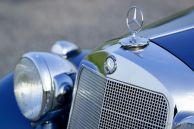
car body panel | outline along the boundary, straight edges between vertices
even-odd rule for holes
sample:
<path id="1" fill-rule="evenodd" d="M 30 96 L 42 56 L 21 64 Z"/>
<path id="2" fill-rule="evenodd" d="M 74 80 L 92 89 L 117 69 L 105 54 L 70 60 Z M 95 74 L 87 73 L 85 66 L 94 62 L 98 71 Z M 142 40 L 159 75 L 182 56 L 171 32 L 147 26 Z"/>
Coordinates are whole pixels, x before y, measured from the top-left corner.
<path id="1" fill-rule="evenodd" d="M 151 40 L 151 41 L 168 51 L 178 58 L 183 62 L 189 67 L 193 70 L 194 70 L 194 51 L 193 53 L 194 47 L 194 38 L 193 33 L 194 35 L 194 29 L 189 29 L 184 31 L 183 31 L 173 34 L 156 38 Z"/>
<path id="2" fill-rule="evenodd" d="M 169 92 L 170 96 L 172 97 L 175 104 L 179 112 L 180 111 L 194 111 L 194 74 L 192 70 L 182 61 L 170 52 L 154 43 L 154 39 L 160 37 L 162 42 L 167 42 L 167 39 L 162 39 L 163 36 L 169 35 L 169 37 L 178 32 L 183 29 L 185 31 L 186 31 L 194 26 L 193 20 L 194 18 L 194 7 L 186 10 L 171 17 L 149 26 L 145 27 L 143 31 L 137 34 L 150 40 L 149 46 L 140 52 L 136 52 L 122 49 L 120 43 L 119 45 L 119 40 L 127 36 L 127 35 L 108 41 L 104 44 L 99 47 L 92 53 L 86 58 L 89 62 L 93 68 L 94 68 L 103 75 L 106 76 L 104 70 L 104 62 L 108 55 L 112 55 L 116 54 L 129 61 L 134 63 L 138 66 L 145 70 L 153 76 L 158 79 Z M 130 68 L 126 66 L 124 69 L 128 73 L 127 75 L 134 76 L 134 71 Z M 118 80 L 125 76 L 126 74 L 121 72 Z M 190 36 L 194 35 L 193 30 L 190 35 Z M 176 36 L 172 38 L 176 41 Z M 189 54 L 188 52 L 184 54 Z M 141 79 L 141 75 L 140 76 Z"/>
<path id="3" fill-rule="evenodd" d="M 13 73 L 10 73 L 4 78 L 0 81 L 0 115 L 1 115 L 0 120 L 0 128 L 3 129 L 32 129 L 32 128 L 29 121 L 24 118 L 19 109 L 16 102 L 14 94 L 13 85 Z"/>
<path id="4" fill-rule="evenodd" d="M 176 33 L 176 32 L 184 30 L 186 27 L 186 29 L 192 27 L 194 24 L 193 20 L 194 18 L 194 6 L 192 6 L 192 7 L 182 11 L 170 16 L 155 22 L 149 25 L 145 26 L 141 32 L 140 31 L 139 35 L 149 39 L 153 39 L 154 38 L 163 36 L 168 35 L 172 33 Z"/>
<path id="5" fill-rule="evenodd" d="M 82 61 L 90 52 L 91 54 L 91 50 L 87 49 L 83 50 L 77 55 L 69 58 L 67 59 L 72 63 L 73 63 L 76 68 L 79 68 L 81 60 Z"/>

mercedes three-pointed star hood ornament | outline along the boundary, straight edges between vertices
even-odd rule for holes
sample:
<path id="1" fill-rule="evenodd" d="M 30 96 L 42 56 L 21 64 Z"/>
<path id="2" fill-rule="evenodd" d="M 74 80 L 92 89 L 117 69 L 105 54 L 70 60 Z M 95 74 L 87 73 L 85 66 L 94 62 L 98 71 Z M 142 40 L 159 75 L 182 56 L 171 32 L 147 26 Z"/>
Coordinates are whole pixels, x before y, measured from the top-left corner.
<path id="1" fill-rule="evenodd" d="M 150 42 L 146 39 L 137 35 L 138 32 L 142 29 L 143 25 L 143 21 L 144 21 L 143 17 L 143 13 L 142 13 L 141 9 L 135 6 L 131 6 L 133 7 L 130 7 L 127 13 L 127 16 L 126 21 L 129 32 L 130 35 L 128 37 L 124 38 L 119 41 L 122 47 L 122 48 L 130 50 L 137 50 L 145 48 L 149 43 Z"/>

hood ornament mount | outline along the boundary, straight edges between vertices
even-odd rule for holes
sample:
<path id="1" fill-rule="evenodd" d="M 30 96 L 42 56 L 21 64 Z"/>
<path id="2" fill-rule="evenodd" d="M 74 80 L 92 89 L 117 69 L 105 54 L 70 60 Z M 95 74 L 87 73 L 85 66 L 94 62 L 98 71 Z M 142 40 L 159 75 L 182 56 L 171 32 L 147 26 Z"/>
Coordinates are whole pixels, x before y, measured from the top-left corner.
<path id="1" fill-rule="evenodd" d="M 127 37 L 120 39 L 119 42 L 121 45 L 121 46 L 123 49 L 135 51 L 143 49 L 147 46 L 148 46 L 149 42 L 148 39 L 138 36 L 137 33 L 142 29 L 143 25 L 143 21 L 144 21 L 143 17 L 143 13 L 142 13 L 141 9 L 135 6 L 131 6 L 133 7 L 129 8 L 128 13 L 127 11 L 127 16 L 126 21 L 129 32 L 130 35 Z"/>

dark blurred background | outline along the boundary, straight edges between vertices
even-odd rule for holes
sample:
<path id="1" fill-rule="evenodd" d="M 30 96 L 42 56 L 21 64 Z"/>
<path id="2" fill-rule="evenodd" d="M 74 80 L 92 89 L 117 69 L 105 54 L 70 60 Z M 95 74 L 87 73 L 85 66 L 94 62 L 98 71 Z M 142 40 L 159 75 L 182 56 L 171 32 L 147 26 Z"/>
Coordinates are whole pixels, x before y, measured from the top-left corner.
<path id="1" fill-rule="evenodd" d="M 0 0 L 0 70 L 0 77 L 2 77 L 9 72 L 13 70 L 19 58 L 25 53 L 29 51 L 49 51 L 53 43 L 57 40 L 68 40 L 74 42 L 82 48 L 93 48 L 105 41 L 115 37 L 117 37 L 128 32 L 125 23 L 125 18 L 127 10 L 130 5 L 137 5 L 143 10 L 145 18 L 145 24 L 148 24 L 159 19 L 172 14 L 183 9 L 190 7 L 194 4 L 194 0 Z"/>

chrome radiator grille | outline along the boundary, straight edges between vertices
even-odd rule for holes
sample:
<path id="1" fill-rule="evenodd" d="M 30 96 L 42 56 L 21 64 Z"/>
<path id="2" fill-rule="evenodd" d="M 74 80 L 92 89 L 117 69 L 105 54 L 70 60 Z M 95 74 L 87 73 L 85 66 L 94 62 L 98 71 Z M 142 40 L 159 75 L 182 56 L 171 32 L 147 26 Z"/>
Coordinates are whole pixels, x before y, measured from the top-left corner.
<path id="1" fill-rule="evenodd" d="M 119 129 L 138 129 L 164 129 L 166 125 L 168 114 L 168 105 L 166 99 L 161 95 L 148 91 L 134 87 L 133 86 L 120 83 L 111 80 L 107 80 L 105 94 L 103 102 L 102 110 L 101 115 L 99 126 L 99 128 L 108 129 Z"/>
<path id="2" fill-rule="evenodd" d="M 114 80 L 108 79 L 107 80 L 91 71 L 85 68 L 83 68 L 81 72 L 73 107 L 72 112 L 70 116 L 68 127 L 70 129 L 98 129 L 96 128 L 105 129 L 165 129 L 168 116 L 168 103 L 165 97 L 160 94 L 156 93 L 130 85 L 119 82 Z"/>

